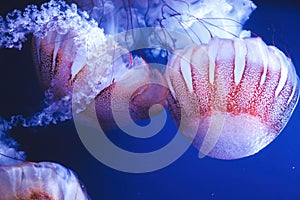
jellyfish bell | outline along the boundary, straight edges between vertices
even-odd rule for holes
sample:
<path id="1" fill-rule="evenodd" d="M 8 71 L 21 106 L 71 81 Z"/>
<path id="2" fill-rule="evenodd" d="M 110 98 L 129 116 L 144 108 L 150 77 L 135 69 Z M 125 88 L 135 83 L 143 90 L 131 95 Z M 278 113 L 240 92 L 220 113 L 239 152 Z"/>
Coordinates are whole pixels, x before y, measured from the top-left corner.
<path id="1" fill-rule="evenodd" d="M 37 163 L 25 161 L 26 157 L 24 151 L 19 151 L 17 142 L 9 136 L 8 132 L 15 126 L 11 121 L 7 121 L 0 117 L 0 195 L 0 200 L 14 200 L 18 199 L 35 200 L 67 200 L 72 199 L 85 200 L 90 199 L 84 187 L 81 183 L 77 176 L 73 171 L 62 166 L 62 165 L 50 162 L 43 162 Z"/>
<path id="2" fill-rule="evenodd" d="M 45 90 L 50 88 L 51 90 L 58 99 L 67 95 L 71 95 L 73 103 L 76 107 L 74 110 L 79 112 L 85 110 L 94 98 L 96 102 L 96 109 L 98 118 L 104 129 L 116 127 L 113 122 L 113 118 L 111 110 L 109 106 L 111 101 L 116 101 L 119 99 L 123 99 L 131 98 L 127 105 L 122 104 L 125 108 L 117 108 L 123 110 L 130 108 L 131 117 L 136 121 L 149 117 L 148 109 L 154 104 L 160 104 L 165 106 L 168 89 L 160 85 L 166 85 L 163 76 L 157 69 L 153 68 L 141 58 L 135 57 L 125 48 L 117 43 L 113 37 L 105 36 L 102 29 L 95 27 L 90 27 L 90 31 L 84 31 L 84 35 L 78 30 L 69 29 L 67 32 L 62 34 L 57 31 L 52 31 L 42 38 L 34 37 L 33 44 L 33 52 L 37 74 L 40 78 L 41 84 Z M 116 90 L 115 85 L 122 80 L 123 86 L 119 87 L 118 91 L 112 96 L 112 90 Z M 135 84 L 140 84 L 134 91 L 130 91 Z M 87 116 L 82 120 L 87 122 L 91 119 Z M 154 111 L 158 114 L 161 109 Z"/>
<path id="3" fill-rule="evenodd" d="M 226 39 L 212 38 L 208 44 L 190 46 L 175 53 L 167 69 L 166 77 L 171 93 L 168 99 L 169 109 L 175 120 L 182 128 L 182 133 L 193 142 L 194 146 L 198 149 L 200 154 L 220 159 L 234 159 L 241 158 L 255 154 L 275 139 L 287 123 L 297 103 L 299 96 L 299 81 L 293 65 L 290 59 L 274 46 L 267 46 L 260 38 Z M 185 115 L 188 120 L 180 122 L 180 115 Z"/>
<path id="4" fill-rule="evenodd" d="M 57 31 L 53 31 L 48 33 L 46 37 L 41 40 L 35 37 L 33 39 L 33 48 L 32 52 L 34 56 L 33 58 L 38 76 L 40 82 L 43 90 L 46 90 L 52 85 L 55 92 L 58 97 L 62 97 L 68 94 L 71 89 L 71 85 L 72 81 L 71 76 L 71 67 L 74 60 L 76 56 L 76 52 L 74 48 L 74 44 L 71 42 L 67 42 L 74 37 L 74 33 L 69 33 L 62 35 L 55 32 Z"/>
<path id="5" fill-rule="evenodd" d="M 74 172 L 60 165 L 55 163 L 45 162 L 36 163 L 28 162 L 19 163 L 19 164 L 4 166 L 0 166 L 0 189 L 1 199 L 10 200 L 16 199 L 49 200 L 68 200 L 72 199 L 77 200 L 86 200 L 90 199 L 88 196 L 84 187 L 80 182 Z"/>

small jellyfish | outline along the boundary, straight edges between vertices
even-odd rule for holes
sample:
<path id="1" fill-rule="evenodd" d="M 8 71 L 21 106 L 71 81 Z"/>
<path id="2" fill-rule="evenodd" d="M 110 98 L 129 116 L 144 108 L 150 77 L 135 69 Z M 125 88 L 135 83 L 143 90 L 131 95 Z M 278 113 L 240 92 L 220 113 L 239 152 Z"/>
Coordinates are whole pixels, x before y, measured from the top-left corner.
<path id="1" fill-rule="evenodd" d="M 19 164 L 4 166 L 0 166 L 0 189 L 1 199 L 6 200 L 22 199 L 35 200 L 86 200 L 90 199 L 87 194 L 83 185 L 79 181 L 76 175 L 70 170 L 60 165 L 55 163 L 45 162 L 36 163 L 28 162 L 19 163 Z"/>
<path id="2" fill-rule="evenodd" d="M 25 161 L 25 152 L 17 150 L 18 145 L 14 139 L 9 137 L 8 132 L 13 128 L 14 124 L 9 121 L 7 121 L 0 117 L 0 200 L 14 200 L 18 199 L 39 200 L 86 200 L 90 199 L 84 187 L 79 180 L 77 176 L 73 171 L 62 166 L 62 165 L 51 162 L 43 162 L 37 163 Z"/>

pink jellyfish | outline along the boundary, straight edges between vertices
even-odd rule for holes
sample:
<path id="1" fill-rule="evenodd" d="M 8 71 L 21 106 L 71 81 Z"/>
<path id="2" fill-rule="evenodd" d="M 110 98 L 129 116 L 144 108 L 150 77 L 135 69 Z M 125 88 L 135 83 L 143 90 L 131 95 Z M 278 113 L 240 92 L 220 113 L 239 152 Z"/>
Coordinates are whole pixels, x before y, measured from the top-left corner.
<path id="1" fill-rule="evenodd" d="M 169 63 L 166 75 L 171 94 L 168 98 L 169 108 L 176 122 L 181 124 L 182 132 L 186 137 L 191 139 L 194 145 L 202 154 L 221 159 L 233 159 L 245 157 L 256 153 L 266 146 L 275 139 L 287 123 L 297 103 L 299 96 L 299 81 L 291 60 L 274 46 L 268 46 L 259 38 L 249 38 L 241 39 L 237 38 L 232 40 L 226 39 L 213 38 L 208 44 L 190 46 L 176 52 Z M 183 122 L 180 121 L 180 115 L 185 115 L 187 120 Z"/>

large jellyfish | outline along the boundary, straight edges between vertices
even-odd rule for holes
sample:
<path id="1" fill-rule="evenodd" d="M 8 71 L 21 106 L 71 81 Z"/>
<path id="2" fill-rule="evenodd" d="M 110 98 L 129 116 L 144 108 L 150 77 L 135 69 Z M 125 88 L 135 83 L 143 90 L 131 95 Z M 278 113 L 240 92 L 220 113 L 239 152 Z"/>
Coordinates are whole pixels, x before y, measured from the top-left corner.
<path id="1" fill-rule="evenodd" d="M 45 108 L 31 117 L 20 115 L 13 116 L 8 121 L 2 120 L 0 148 L 2 157 L 0 171 L 1 180 L 6 180 L 0 187 L 0 191 L 6 190 L 12 192 L 7 194 L 6 199 L 27 198 L 54 199 L 84 199 L 88 198 L 74 174 L 57 164 L 24 162 L 24 152 L 18 152 L 15 143 L 6 134 L 13 126 L 21 125 L 25 127 L 42 126 L 72 118 L 72 112 L 79 113 L 91 109 L 95 109 L 99 123 L 104 130 L 124 127 L 131 123 L 156 115 L 167 109 L 183 135 L 194 144 L 201 154 L 220 159 L 238 159 L 255 154 L 275 139 L 287 123 L 297 103 L 299 96 L 299 81 L 292 62 L 280 50 L 273 46 L 268 46 L 259 38 L 251 38 L 250 32 L 242 29 L 242 26 L 256 6 L 250 0 L 176 1 L 163 0 L 147 1 L 95 1 L 71 0 L 67 2 L 51 0 L 40 7 L 29 5 L 23 13 L 17 10 L 0 19 L 0 47 L 21 49 L 28 33 L 33 35 L 32 52 L 36 71 L 45 94 Z M 77 190 L 78 197 L 61 196 L 54 192 L 61 189 L 66 196 L 69 184 L 71 193 Z M 88 125 L 94 126 L 88 111 L 79 119 Z M 61 182 L 60 189 L 48 188 L 48 183 L 54 180 Z M 14 184 L 20 180 L 19 173 L 24 173 L 24 186 Z M 89 106 L 95 100 L 95 108 Z M 40 184 L 43 191 L 38 190 Z"/>
<path id="2" fill-rule="evenodd" d="M 170 110 L 176 120 L 181 115 L 186 115 L 188 120 L 183 125 L 183 134 L 193 139 L 193 144 L 199 149 L 202 154 L 221 159 L 233 159 L 240 158 L 254 154 L 270 143 L 281 131 L 291 116 L 299 97 L 299 81 L 292 63 L 284 54 L 274 47 L 268 46 L 259 38 L 249 38 L 241 39 L 237 38 L 233 40 L 213 38 L 208 44 L 191 46 L 179 51 L 172 59 L 167 75 L 169 86 L 172 92 L 169 98 Z"/>

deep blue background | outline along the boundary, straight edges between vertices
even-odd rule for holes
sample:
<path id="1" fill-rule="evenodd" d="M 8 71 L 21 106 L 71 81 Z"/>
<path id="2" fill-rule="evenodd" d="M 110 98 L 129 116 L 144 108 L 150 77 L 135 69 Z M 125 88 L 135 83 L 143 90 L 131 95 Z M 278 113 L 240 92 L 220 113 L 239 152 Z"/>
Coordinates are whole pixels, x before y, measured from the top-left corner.
<path id="1" fill-rule="evenodd" d="M 26 151 L 29 160 L 38 161 L 53 161 L 61 163 L 77 172 L 92 198 L 97 200 L 140 199 L 179 199 L 204 200 L 208 199 L 225 200 L 251 200 L 255 199 L 290 200 L 300 199 L 300 110 L 298 106 L 287 126 L 274 142 L 254 156 L 234 161 L 225 161 L 208 158 L 199 159 L 197 150 L 192 147 L 179 159 L 171 165 L 159 171 L 143 174 L 130 174 L 116 171 L 103 165 L 96 160 L 85 150 L 78 137 L 73 122 L 67 122 L 48 127 L 27 129 L 19 127 L 11 131 L 11 135 L 21 143 L 20 148 Z M 0 104 L 0 115 L 6 118 L 14 114 L 24 113 L 28 115 L 37 111 L 42 99 L 42 92 L 39 88 L 35 72 L 32 65 L 29 40 L 22 51 L 14 50 L 0 50 L 0 89 L 1 93 Z M 300 23 L 300 4 L 296 4 L 286 1 L 279 2 L 269 1 L 257 2 L 258 6 L 245 26 L 263 39 L 268 44 L 276 44 L 283 52 L 291 57 L 296 67 L 298 74 L 300 74 Z M 9 5 L 7 1 L 1 0 L 0 5 L 2 16 L 13 8 L 21 8 L 28 4 L 28 1 L 10 1 Z M 170 120 L 162 134 L 170 134 L 175 128 Z"/>

